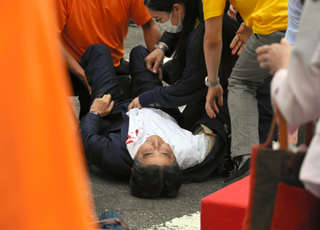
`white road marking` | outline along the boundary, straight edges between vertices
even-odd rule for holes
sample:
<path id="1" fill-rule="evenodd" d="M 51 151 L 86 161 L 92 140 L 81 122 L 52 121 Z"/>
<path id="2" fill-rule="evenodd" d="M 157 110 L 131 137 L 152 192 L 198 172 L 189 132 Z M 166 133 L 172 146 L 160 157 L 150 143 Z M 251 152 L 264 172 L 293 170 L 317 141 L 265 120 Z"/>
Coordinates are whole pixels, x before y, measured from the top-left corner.
<path id="1" fill-rule="evenodd" d="M 145 229 L 143 230 L 187 230 L 185 229 L 192 230 L 200 230 L 200 212 L 196 212 L 196 213 L 190 215 L 186 215 L 179 218 L 175 218 L 170 221 L 157 225 L 152 226 L 151 228 Z"/>

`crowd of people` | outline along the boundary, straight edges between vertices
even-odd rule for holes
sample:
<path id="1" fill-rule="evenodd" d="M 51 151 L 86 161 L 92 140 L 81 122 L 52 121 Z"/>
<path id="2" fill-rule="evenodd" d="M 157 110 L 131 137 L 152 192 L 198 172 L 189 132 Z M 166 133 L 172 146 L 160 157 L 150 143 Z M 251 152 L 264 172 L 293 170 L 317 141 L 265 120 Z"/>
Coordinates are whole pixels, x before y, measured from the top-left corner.
<path id="1" fill-rule="evenodd" d="M 270 92 L 270 83 L 275 72 L 272 68 L 271 60 L 262 60 L 259 48 L 274 43 L 280 44 L 281 39 L 286 36 L 292 45 L 298 30 L 299 20 L 303 4 L 297 0 L 271 1 L 250 0 L 244 4 L 237 1 L 185 0 L 159 0 L 103 2 L 89 3 L 66 0 L 54 0 L 57 19 L 56 36 L 67 62 L 74 94 L 79 96 L 81 133 L 87 162 L 116 177 L 130 179 L 131 192 L 133 196 L 154 198 L 161 196 L 173 197 L 177 195 L 181 184 L 204 180 L 215 171 L 227 177 L 225 182 L 233 182 L 249 174 L 251 146 L 265 141 L 270 127 L 273 114 Z M 138 25 L 142 25 L 146 47 L 138 46 L 131 50 L 129 62 L 123 60 L 124 50 L 124 40 L 127 34 L 130 17 Z M 172 57 L 172 60 L 163 65 L 164 56 Z M 181 113 L 177 107 L 186 106 Z M 164 32 L 162 36 L 158 24 Z M 277 130 L 273 137 L 277 140 Z"/>

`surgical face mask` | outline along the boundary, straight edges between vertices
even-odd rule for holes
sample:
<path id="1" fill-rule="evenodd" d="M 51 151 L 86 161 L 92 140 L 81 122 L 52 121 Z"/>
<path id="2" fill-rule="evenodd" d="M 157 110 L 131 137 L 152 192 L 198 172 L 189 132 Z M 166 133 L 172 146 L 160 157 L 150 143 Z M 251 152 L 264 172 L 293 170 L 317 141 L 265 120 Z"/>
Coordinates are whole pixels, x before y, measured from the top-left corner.
<path id="1" fill-rule="evenodd" d="M 171 21 L 172 13 L 173 12 L 171 12 L 169 20 L 163 23 L 160 23 L 159 21 L 159 26 L 164 30 L 167 32 L 174 33 L 178 33 L 182 31 L 183 27 L 182 22 L 180 20 L 180 13 L 179 16 L 179 20 L 178 25 L 172 25 Z"/>

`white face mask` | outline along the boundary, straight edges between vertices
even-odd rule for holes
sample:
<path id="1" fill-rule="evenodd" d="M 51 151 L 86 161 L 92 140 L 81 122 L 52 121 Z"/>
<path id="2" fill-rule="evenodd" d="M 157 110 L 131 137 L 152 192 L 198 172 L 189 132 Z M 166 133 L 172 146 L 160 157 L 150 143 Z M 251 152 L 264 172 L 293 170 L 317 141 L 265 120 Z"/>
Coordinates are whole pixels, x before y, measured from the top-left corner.
<path id="1" fill-rule="evenodd" d="M 183 27 L 182 22 L 180 20 L 180 13 L 179 16 L 179 20 L 178 25 L 172 25 L 171 21 L 172 13 L 173 12 L 171 12 L 169 20 L 163 23 L 158 22 L 160 27 L 167 32 L 174 33 L 178 33 L 182 31 Z"/>

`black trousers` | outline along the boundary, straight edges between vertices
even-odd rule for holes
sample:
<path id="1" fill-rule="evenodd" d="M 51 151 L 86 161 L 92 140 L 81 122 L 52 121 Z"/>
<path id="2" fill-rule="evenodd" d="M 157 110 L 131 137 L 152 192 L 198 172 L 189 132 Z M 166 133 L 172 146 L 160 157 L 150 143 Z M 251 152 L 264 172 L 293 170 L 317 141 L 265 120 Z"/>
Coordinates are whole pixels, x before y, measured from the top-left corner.
<path id="1" fill-rule="evenodd" d="M 89 111 L 91 103 L 97 98 L 101 98 L 105 94 L 110 94 L 114 103 L 114 107 L 111 113 L 116 113 L 120 110 L 126 110 L 128 105 L 134 97 L 139 96 L 140 93 L 144 92 L 149 89 L 140 86 L 134 82 L 143 80 L 139 77 L 132 80 L 132 85 L 135 86 L 133 93 L 129 89 L 124 96 L 123 84 L 122 86 L 121 84 L 124 80 L 120 82 L 121 78 L 120 79 L 115 68 L 109 68 L 112 67 L 113 63 L 109 49 L 104 45 L 96 44 L 89 47 L 85 52 L 82 57 L 81 62 L 81 66 L 84 68 L 87 79 L 91 87 L 91 97 L 87 91 L 85 91 L 87 94 L 85 98 Z M 177 119 L 177 109 L 162 109 L 166 112 L 172 116 Z M 82 116 L 85 116 L 86 114 L 83 110 Z M 126 80 L 125 85 L 129 84 Z M 131 85 L 128 86 L 131 88 Z M 132 93 L 132 96 L 129 94 Z"/>
<path id="2" fill-rule="evenodd" d="M 105 45 L 95 44 L 88 48 L 86 52 L 84 53 L 80 62 L 81 67 L 84 68 L 86 76 L 91 87 L 92 78 L 90 82 L 89 79 L 93 73 L 101 76 L 105 75 L 105 77 L 110 78 L 114 74 L 118 80 L 120 86 L 122 90 L 121 99 L 125 100 L 130 98 L 131 92 L 131 81 L 129 67 L 129 63 L 121 58 L 120 64 L 117 68 L 114 67 L 111 54 L 109 50 Z M 80 106 L 80 110 L 79 119 L 86 115 L 89 111 L 92 101 L 96 98 L 93 93 L 90 95 L 83 83 L 70 71 L 69 72 L 70 78 L 74 94 L 74 95 L 79 96 Z"/>

